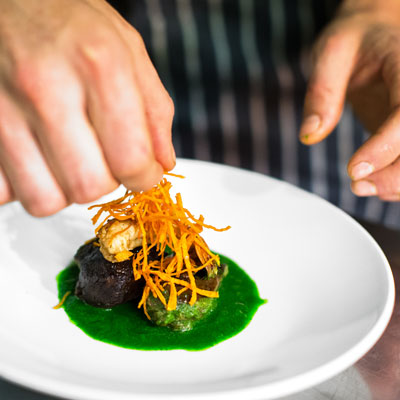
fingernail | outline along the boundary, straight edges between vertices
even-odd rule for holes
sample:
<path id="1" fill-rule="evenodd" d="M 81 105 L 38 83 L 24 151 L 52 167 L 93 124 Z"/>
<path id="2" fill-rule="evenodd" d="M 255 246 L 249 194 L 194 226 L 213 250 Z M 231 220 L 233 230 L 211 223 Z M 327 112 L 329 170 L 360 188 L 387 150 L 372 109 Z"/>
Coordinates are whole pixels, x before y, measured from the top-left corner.
<path id="1" fill-rule="evenodd" d="M 352 190 L 356 195 L 363 196 L 369 196 L 376 195 L 377 193 L 377 189 L 374 183 L 371 182 L 366 180 L 360 180 L 362 181 L 353 182 L 352 185 Z"/>
<path id="2" fill-rule="evenodd" d="M 300 140 L 305 141 L 307 141 L 310 135 L 312 134 L 320 127 L 321 123 L 321 118 L 316 113 L 305 118 L 302 124 L 300 131 Z"/>
<path id="3" fill-rule="evenodd" d="M 374 170 L 374 166 L 371 164 L 367 162 L 360 162 L 353 167 L 351 171 L 351 179 L 353 180 L 357 180 L 362 179 L 366 177 L 371 174 Z"/>

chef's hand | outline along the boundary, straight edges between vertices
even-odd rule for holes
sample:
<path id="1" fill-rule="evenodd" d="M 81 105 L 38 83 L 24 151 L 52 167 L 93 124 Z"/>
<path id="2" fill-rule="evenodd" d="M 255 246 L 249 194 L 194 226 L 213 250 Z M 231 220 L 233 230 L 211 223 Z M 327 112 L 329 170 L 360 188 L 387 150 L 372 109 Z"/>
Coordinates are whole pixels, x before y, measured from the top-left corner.
<path id="1" fill-rule="evenodd" d="M 378 195 L 382 200 L 395 201 L 400 200 L 400 22 L 400 2 L 396 0 L 344 0 L 336 17 L 323 33 L 314 48 L 313 68 L 305 100 L 303 124 L 300 133 L 300 140 L 305 144 L 311 145 L 324 139 L 334 128 L 338 122 L 347 96 L 361 119 L 373 134 L 358 150 L 349 161 L 348 172 L 352 182 L 351 187 L 354 193 L 360 196 Z"/>
<path id="2" fill-rule="evenodd" d="M 164 170 L 173 169 L 175 157 L 171 139 L 173 104 L 162 84 L 149 58 L 139 33 L 103 0 L 0 0 L 0 204 L 18 199 L 33 216 L 46 216 L 56 212 L 73 202 L 82 203 L 94 200 L 111 191 L 121 183 L 131 190 L 146 190 L 160 180 Z"/>

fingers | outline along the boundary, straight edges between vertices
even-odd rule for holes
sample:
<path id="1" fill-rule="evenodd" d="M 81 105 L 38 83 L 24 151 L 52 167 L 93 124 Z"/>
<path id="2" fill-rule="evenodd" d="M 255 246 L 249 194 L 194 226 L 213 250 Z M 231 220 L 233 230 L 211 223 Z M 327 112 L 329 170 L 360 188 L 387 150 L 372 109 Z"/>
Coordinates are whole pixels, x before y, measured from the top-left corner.
<path id="1" fill-rule="evenodd" d="M 128 28 L 126 34 L 131 43 L 138 42 L 137 47 L 131 49 L 134 58 L 136 82 L 141 93 L 146 114 L 154 151 L 155 157 L 160 164 L 168 171 L 174 168 L 176 162 L 176 158 L 171 136 L 174 111 L 174 105 L 171 98 L 163 86 L 157 73 L 148 55 L 142 40 L 132 28 Z"/>
<path id="2" fill-rule="evenodd" d="M 315 59 L 305 98 L 303 122 L 300 131 L 300 140 L 305 144 L 311 145 L 322 140 L 334 129 L 340 118 L 343 108 L 348 83 L 355 65 L 359 44 L 359 38 L 355 33 L 347 34 L 343 32 L 331 34 L 326 33 L 319 41 L 315 49 Z"/>
<path id="3" fill-rule="evenodd" d="M 148 129 L 151 139 L 155 158 L 162 166 L 166 170 L 171 170 L 175 165 L 176 159 L 171 136 L 174 111 L 174 106 L 171 98 L 165 89 L 150 59 L 140 34 L 114 9 L 108 3 L 95 1 L 90 4 L 111 21 L 125 43 L 127 48 L 132 58 L 132 65 L 136 84 L 140 93 L 147 121 Z"/>
<path id="4" fill-rule="evenodd" d="M 361 146 L 359 150 L 353 155 L 348 164 L 348 173 L 352 180 L 351 187 L 354 193 L 360 196 L 379 196 L 381 199 L 391 201 L 400 199 L 399 195 L 400 191 L 399 186 L 400 169 L 397 161 L 400 155 L 400 58 L 398 49 L 391 49 L 386 46 L 383 50 L 386 55 L 382 62 L 382 73 L 386 87 L 389 93 L 391 113 L 375 134 Z M 351 76 L 354 71 L 357 60 L 360 41 L 356 33 L 344 32 L 323 36 L 316 49 L 316 59 L 305 100 L 304 119 L 300 134 L 300 140 L 306 144 L 314 144 L 325 138 L 331 131 L 339 120 Z"/>
<path id="5" fill-rule="evenodd" d="M 374 135 L 369 138 L 357 151 L 350 160 L 348 164 L 348 171 L 349 175 L 353 181 L 358 181 L 366 178 L 370 178 L 371 174 L 381 172 L 377 175 L 379 178 L 379 186 L 386 196 L 386 187 L 381 179 L 388 179 L 387 185 L 393 185 L 393 179 L 388 174 L 388 170 L 395 174 L 398 170 L 393 166 L 397 165 L 397 160 L 400 155 L 400 57 L 394 53 L 389 53 L 383 65 L 383 75 L 390 99 L 390 104 L 392 111 L 387 119 Z M 360 183 L 354 183 L 353 187 L 354 193 L 362 193 Z M 380 193 L 379 188 L 377 188 L 377 193 Z"/>
<path id="6" fill-rule="evenodd" d="M 400 154 L 400 110 L 396 110 L 381 127 L 376 134 L 370 137 L 358 150 L 352 157 L 348 164 L 348 173 L 352 180 L 357 180 L 365 178 L 372 173 L 388 166 L 397 159 Z"/>
<path id="7" fill-rule="evenodd" d="M 10 185 L 8 197 L 11 198 L 11 189 L 16 199 L 20 200 L 22 204 L 29 213 L 37 217 L 53 214 L 68 205 L 67 201 L 61 189 L 43 157 L 33 135 L 21 115 L 13 104 L 4 94 L 0 94 L 0 157 L 4 174 L 2 172 L 2 177 L 3 183 L 7 175 L 7 180 Z"/>
<path id="8" fill-rule="evenodd" d="M 351 187 L 353 192 L 359 196 L 379 196 L 382 200 L 389 201 L 400 201 L 400 160 L 396 160 L 393 164 L 378 172 L 371 174 L 368 178 L 352 182 Z"/>
<path id="9" fill-rule="evenodd" d="M 33 71 L 34 82 L 25 82 L 20 78 L 20 86 L 23 86 L 24 92 L 34 106 L 34 117 L 31 121 L 43 154 L 48 164 L 69 202 L 82 203 L 90 202 L 115 189 L 118 185 L 108 167 L 98 140 L 84 112 L 84 93 L 78 80 L 64 63 L 47 69 L 30 65 L 30 75 Z M 40 84 L 40 80 L 45 80 L 47 84 L 45 88 Z M 28 76 L 26 80 L 33 79 Z M 47 61 L 48 66 L 52 65 Z"/>
<path id="10" fill-rule="evenodd" d="M 7 203 L 15 199 L 14 198 L 12 191 L 11 186 L 5 173 L 3 168 L 2 168 L 0 164 L 0 205 Z"/>
<path id="11" fill-rule="evenodd" d="M 0 204 L 13 198 L 18 199 L 31 214 L 39 216 L 52 214 L 72 202 L 88 202 L 112 190 L 121 182 L 129 189 L 140 191 L 148 189 L 160 181 L 164 171 L 173 168 L 175 161 L 171 138 L 173 106 L 151 63 L 139 34 L 108 6 L 100 7 L 103 2 L 90 1 L 74 2 L 73 7 L 50 6 L 34 21 L 28 16 L 37 14 L 35 6 L 22 15 L 25 19 L 23 25 L 11 24 L 14 29 L 7 30 L 7 44 L 1 52 L 7 62 L 1 63 L 0 112 Z M 10 8 L 9 13 L 19 22 L 17 9 Z"/>
<path id="12" fill-rule="evenodd" d="M 101 40 L 83 45 L 80 50 L 81 61 L 79 68 L 86 86 L 88 101 L 87 107 L 90 119 L 101 143 L 106 160 L 114 177 L 128 188 L 134 190 L 147 190 L 160 181 L 164 169 L 162 165 L 156 160 L 146 117 L 146 113 L 140 92 L 135 81 L 130 54 L 121 46 L 115 46 L 111 49 L 103 45 Z"/>

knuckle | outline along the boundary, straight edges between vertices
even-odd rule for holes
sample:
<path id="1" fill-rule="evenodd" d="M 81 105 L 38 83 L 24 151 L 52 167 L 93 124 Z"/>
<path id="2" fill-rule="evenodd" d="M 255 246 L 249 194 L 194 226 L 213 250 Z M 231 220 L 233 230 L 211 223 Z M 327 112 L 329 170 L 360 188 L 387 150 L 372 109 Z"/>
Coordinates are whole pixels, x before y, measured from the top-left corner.
<path id="1" fill-rule="evenodd" d="M 42 117 L 54 112 L 53 103 L 54 96 L 59 95 L 61 87 L 65 88 L 70 79 L 62 60 L 54 57 L 43 56 L 42 61 L 33 61 L 17 67 L 15 73 L 15 77 L 14 84 L 19 92 L 33 105 L 35 111 Z"/>
<path id="2" fill-rule="evenodd" d="M 348 41 L 348 37 L 347 33 L 336 32 L 327 36 L 326 35 L 324 42 L 322 46 L 323 50 L 325 53 L 334 54 L 338 53 L 342 51 L 343 46 L 345 46 L 347 41 Z"/>
<path id="3" fill-rule="evenodd" d="M 172 120 L 175 113 L 175 108 L 174 103 L 172 99 L 168 93 L 166 93 L 165 103 L 164 108 L 164 114 L 168 120 Z"/>
<path id="4" fill-rule="evenodd" d="M 70 186 L 68 193 L 68 197 L 70 201 L 75 203 L 82 204 L 95 200 L 97 191 L 99 191 L 95 183 L 89 181 L 89 179 L 83 179 L 75 178 L 73 182 Z"/>
<path id="5" fill-rule="evenodd" d="M 92 37 L 86 39 L 80 46 L 80 51 L 84 59 L 86 65 L 90 72 L 96 76 L 100 75 L 106 72 L 110 72 L 116 68 L 120 68 L 124 66 L 128 63 L 128 57 L 124 49 L 124 45 L 115 33 L 110 30 L 108 34 L 93 35 Z"/>
<path id="6" fill-rule="evenodd" d="M 35 217 L 44 217 L 52 215 L 56 213 L 66 207 L 67 205 L 65 200 L 59 196 L 54 196 L 50 195 L 45 197 L 45 198 L 40 195 L 33 195 L 28 200 L 24 201 L 22 200 L 21 202 L 26 211 L 30 214 Z"/>
<path id="7" fill-rule="evenodd" d="M 14 71 L 14 83 L 18 90 L 19 90 L 29 97 L 34 98 L 38 95 L 42 80 L 41 77 L 42 73 L 40 67 L 34 60 L 29 63 L 23 61 L 16 64 Z"/>
<path id="8" fill-rule="evenodd" d="M 169 95 L 164 88 L 164 95 L 160 96 L 160 100 L 157 100 L 157 106 L 152 108 L 151 113 L 156 121 L 156 126 L 160 129 L 164 130 L 166 124 L 169 128 L 172 124 L 175 111 L 175 107 L 172 99 Z"/>
<path id="9" fill-rule="evenodd" d="M 313 99 L 316 97 L 322 99 L 326 99 L 330 98 L 335 95 L 335 89 L 328 84 L 322 82 L 318 80 L 312 80 L 309 85 L 308 88 L 307 95 L 308 101 L 311 97 Z"/>
<path id="10" fill-rule="evenodd" d="M 99 177 L 94 175 L 86 174 L 75 178 L 70 188 L 68 197 L 70 201 L 79 204 L 83 204 L 91 202 L 110 192 L 117 187 L 116 182 L 111 182 L 111 180 L 104 177 Z"/>
<path id="11" fill-rule="evenodd" d="M 168 130 L 171 128 L 175 110 L 174 102 L 166 90 L 163 87 L 160 94 L 149 102 L 150 106 L 147 112 L 149 113 L 151 120 L 152 128 L 157 130 L 155 131 L 165 132 L 166 126 Z"/>
<path id="12" fill-rule="evenodd" d="M 86 62 L 94 69 L 96 69 L 109 59 L 111 50 L 108 44 L 102 40 L 98 39 L 93 39 L 88 43 L 82 44 L 82 51 L 85 57 Z"/>
<path id="13" fill-rule="evenodd" d="M 130 30 L 130 41 L 131 41 L 133 46 L 138 50 L 142 51 L 146 51 L 146 48 L 145 43 L 139 31 L 134 28 Z"/>

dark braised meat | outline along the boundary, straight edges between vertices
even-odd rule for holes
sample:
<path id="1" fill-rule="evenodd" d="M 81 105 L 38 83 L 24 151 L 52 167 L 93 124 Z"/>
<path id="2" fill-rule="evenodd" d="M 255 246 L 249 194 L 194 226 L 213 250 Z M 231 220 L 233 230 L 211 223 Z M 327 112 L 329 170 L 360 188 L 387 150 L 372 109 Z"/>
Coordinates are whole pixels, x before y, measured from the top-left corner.
<path id="1" fill-rule="evenodd" d="M 74 258 L 80 269 L 79 277 L 75 289 L 75 293 L 80 299 L 93 306 L 104 308 L 110 308 L 116 305 L 124 303 L 138 297 L 142 294 L 144 284 L 143 280 L 135 281 L 132 269 L 132 259 L 121 262 L 112 263 L 106 260 L 101 253 L 98 246 L 96 246 L 91 242 L 80 247 L 77 252 Z M 137 248 L 131 252 L 136 253 L 141 248 Z"/>

